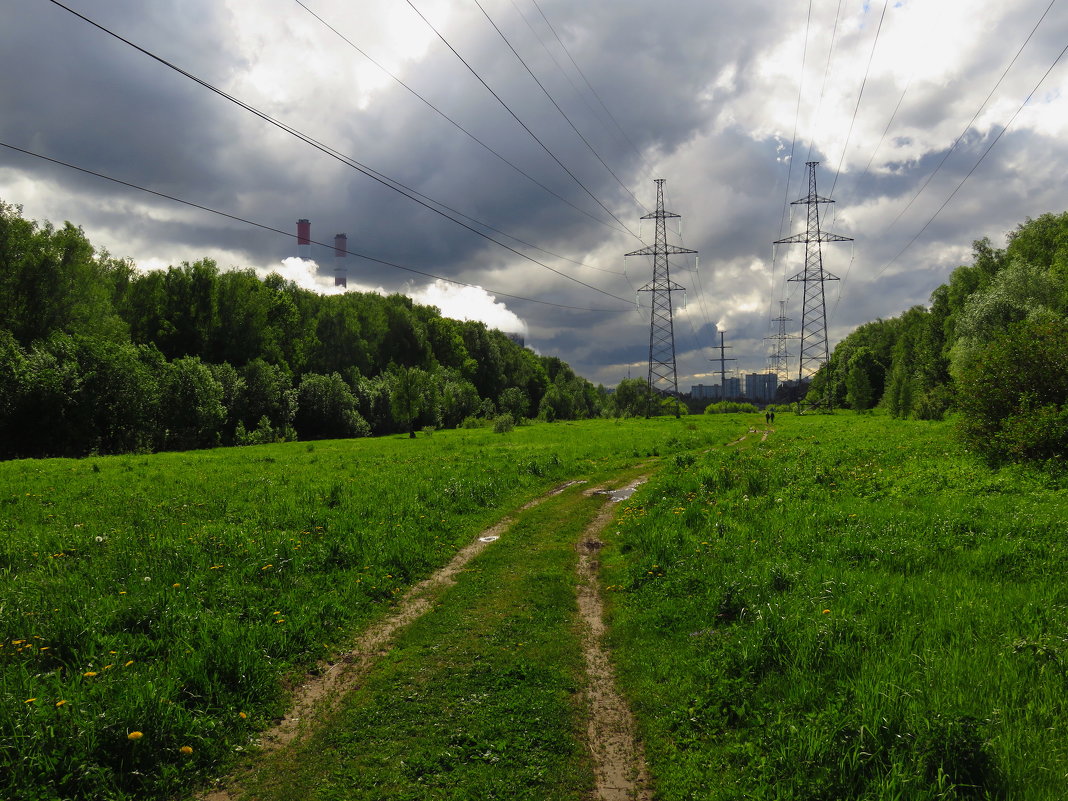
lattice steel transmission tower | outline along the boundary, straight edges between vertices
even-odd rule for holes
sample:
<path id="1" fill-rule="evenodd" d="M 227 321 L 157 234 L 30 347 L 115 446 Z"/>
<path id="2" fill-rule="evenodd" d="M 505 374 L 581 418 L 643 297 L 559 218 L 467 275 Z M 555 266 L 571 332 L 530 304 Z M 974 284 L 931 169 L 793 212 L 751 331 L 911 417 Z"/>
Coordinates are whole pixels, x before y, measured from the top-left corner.
<path id="1" fill-rule="evenodd" d="M 648 383 L 650 405 L 657 392 L 674 395 L 676 401 L 676 418 L 680 417 L 676 360 L 673 329 L 672 293 L 686 289 L 671 280 L 668 259 L 670 254 L 696 254 L 695 250 L 667 244 L 666 219 L 681 216 L 664 210 L 663 191 L 664 179 L 656 179 L 657 191 L 656 211 L 640 219 L 655 219 L 655 235 L 654 244 L 626 254 L 626 256 L 653 255 L 653 277 L 651 282 L 641 287 L 638 291 L 651 293 Z"/>
<path id="2" fill-rule="evenodd" d="M 786 300 L 780 300 L 779 316 L 770 322 L 778 323 L 777 335 L 765 338 L 772 342 L 772 352 L 769 356 L 768 364 L 769 372 L 775 373 L 779 380 L 783 381 L 788 378 L 788 360 L 791 355 L 788 351 L 787 343 L 791 337 L 787 333 L 786 322 L 792 322 L 791 318 L 786 317 Z"/>
<path id="3" fill-rule="evenodd" d="M 809 191 L 806 197 L 793 201 L 791 205 L 807 205 L 807 231 L 776 241 L 775 244 L 806 243 L 805 269 L 787 280 L 802 283 L 804 288 L 800 338 L 801 344 L 798 377 L 799 384 L 807 376 L 813 375 L 829 359 L 824 282 L 839 278 L 823 269 L 821 243 L 825 242 L 852 241 L 851 238 L 825 232 L 820 229 L 819 205 L 835 202 L 817 195 L 815 169 L 819 162 L 807 162 L 809 178 Z"/>

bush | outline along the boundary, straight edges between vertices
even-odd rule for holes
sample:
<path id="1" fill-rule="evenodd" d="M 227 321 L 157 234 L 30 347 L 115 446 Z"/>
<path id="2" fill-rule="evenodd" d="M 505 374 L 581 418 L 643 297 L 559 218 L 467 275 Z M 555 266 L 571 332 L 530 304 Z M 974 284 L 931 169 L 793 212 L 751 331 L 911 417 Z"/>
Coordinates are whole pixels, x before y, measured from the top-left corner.
<path id="1" fill-rule="evenodd" d="M 501 414 L 496 417 L 494 421 L 494 433 L 502 434 L 511 432 L 514 427 L 514 420 L 510 414 Z"/>
<path id="2" fill-rule="evenodd" d="M 736 413 L 756 413 L 758 410 L 754 404 L 730 401 L 722 401 L 711 404 L 705 408 L 704 413 L 709 414 Z"/>
<path id="3" fill-rule="evenodd" d="M 958 378 L 959 431 L 965 442 L 993 463 L 1061 459 L 1068 453 L 1068 357 L 1068 320 L 1047 312 L 1007 327 L 976 353 L 974 358 Z"/>

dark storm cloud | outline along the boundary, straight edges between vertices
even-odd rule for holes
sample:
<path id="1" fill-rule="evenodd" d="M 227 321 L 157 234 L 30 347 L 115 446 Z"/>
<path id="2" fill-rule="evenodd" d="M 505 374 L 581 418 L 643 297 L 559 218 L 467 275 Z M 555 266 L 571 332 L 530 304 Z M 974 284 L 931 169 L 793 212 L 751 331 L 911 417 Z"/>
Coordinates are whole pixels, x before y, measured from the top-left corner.
<path id="1" fill-rule="evenodd" d="M 681 384 L 708 370 L 721 325 L 743 372 L 763 368 L 767 330 L 786 275 L 798 271 L 804 247 L 779 248 L 773 264 L 771 241 L 804 229 L 804 207 L 794 207 L 793 228 L 780 231 L 784 205 L 806 193 L 805 159 L 820 160 L 819 187 L 838 201 L 825 227 L 857 240 L 855 262 L 849 245 L 828 248 L 827 267 L 843 278 L 833 336 L 871 318 L 892 316 L 926 299 L 980 236 L 1001 237 L 1024 218 L 1066 206 L 1053 176 L 1068 169 L 1057 123 L 1028 123 L 1026 112 L 923 234 L 891 263 L 972 167 L 1063 45 L 1068 15 L 1053 11 L 978 121 L 929 187 L 895 226 L 889 225 L 947 152 L 1046 5 L 1021 3 L 1012 13 L 984 5 L 982 14 L 1001 14 L 982 40 L 945 42 L 958 61 L 917 70 L 888 138 L 874 150 L 908 79 L 884 69 L 870 75 L 846 160 L 840 158 L 880 10 L 846 9 L 824 99 L 817 103 L 834 12 L 815 3 L 801 113 L 795 118 L 806 9 L 764 0 L 742 3 L 672 0 L 655 8 L 626 0 L 542 0 L 541 7 L 626 136 L 610 122 L 530 3 L 517 3 L 583 92 L 580 100 L 510 3 L 486 3 L 489 13 L 599 154 L 631 191 L 625 190 L 570 129 L 473 4 L 418 2 L 458 50 L 547 146 L 620 221 L 613 220 L 517 123 L 436 37 L 397 73 L 446 113 L 553 192 L 522 177 L 393 82 L 372 91 L 364 86 L 364 59 L 290 2 L 198 2 L 137 4 L 123 0 L 83 0 L 77 9 L 343 153 L 474 219 L 466 223 L 555 269 L 623 298 L 622 302 L 585 288 L 462 228 L 218 97 L 48 3 L 28 4 L 0 33 L 0 105 L 0 139 L 291 232 L 298 216 L 312 219 L 313 239 L 326 243 L 345 231 L 352 250 L 502 292 L 573 306 L 621 309 L 614 313 L 584 313 L 502 298 L 529 326 L 528 344 L 562 357 L 590 379 L 613 384 L 647 357 L 649 322 L 627 305 L 652 273 L 650 259 L 630 259 L 626 276 L 583 267 L 509 239 L 506 233 L 569 258 L 619 272 L 623 254 L 643 245 L 627 233 L 655 203 L 654 178 L 666 178 L 667 208 L 683 216 L 683 245 L 700 250 L 700 275 L 685 258 L 672 263 L 672 277 L 688 288 L 688 305 L 676 317 Z M 230 266 L 268 267 L 295 253 L 294 241 L 0 151 L 0 195 L 15 186 L 56 219 L 71 219 L 117 254 L 172 262 L 214 252 Z M 408 38 L 430 34 L 405 7 L 362 5 L 360 15 L 335 0 L 319 0 L 315 9 L 359 45 L 380 54 L 407 42 L 369 39 L 367 14 L 390 13 L 409 21 Z M 392 292 L 423 278 L 353 258 L 349 280 Z M 880 49 L 900 48 L 923 31 L 894 30 L 894 22 L 918 4 L 891 6 Z M 316 253 L 323 275 L 334 269 L 327 249 Z M 792 167 L 785 164 L 795 123 L 799 129 Z M 1052 100 L 1040 92 L 1034 110 Z"/>

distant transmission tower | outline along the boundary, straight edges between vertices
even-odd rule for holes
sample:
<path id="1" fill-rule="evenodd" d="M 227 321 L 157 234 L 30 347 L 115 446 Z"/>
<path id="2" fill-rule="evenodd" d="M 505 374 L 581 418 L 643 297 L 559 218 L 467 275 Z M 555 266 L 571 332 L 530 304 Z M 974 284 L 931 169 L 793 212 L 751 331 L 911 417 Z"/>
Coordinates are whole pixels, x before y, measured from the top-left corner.
<path id="1" fill-rule="evenodd" d="M 793 201 L 791 205 L 804 204 L 808 206 L 807 221 L 807 231 L 778 241 L 774 244 L 806 243 L 805 269 L 787 280 L 802 282 L 804 289 L 800 338 L 801 342 L 798 378 L 799 384 L 807 376 L 811 376 L 829 359 L 824 282 L 839 279 L 823 269 L 821 242 L 852 241 L 851 238 L 824 232 L 820 230 L 819 204 L 835 202 L 827 198 L 819 197 L 816 190 L 815 169 L 819 162 L 806 162 L 809 173 L 809 191 L 806 197 Z"/>
<path id="2" fill-rule="evenodd" d="M 775 373 L 779 380 L 786 380 L 788 376 L 788 360 L 791 355 L 788 351 L 787 342 L 791 337 L 787 334 L 786 323 L 791 322 L 791 318 L 786 317 L 786 300 L 780 300 L 779 316 L 771 321 L 778 323 L 778 331 L 775 336 L 767 337 L 772 343 L 772 352 L 769 358 L 769 372 Z"/>
<path id="3" fill-rule="evenodd" d="M 726 362 L 736 360 L 734 357 L 725 357 L 725 351 L 733 346 L 724 345 L 724 330 L 719 330 L 720 343 L 718 347 L 720 352 L 720 358 L 718 359 L 720 366 L 720 376 L 721 380 L 720 387 L 720 401 L 727 401 L 726 366 Z M 713 362 L 718 360 L 713 359 Z"/>
<path id="4" fill-rule="evenodd" d="M 664 210 L 663 191 L 664 179 L 656 179 L 657 191 L 656 212 L 644 216 L 640 219 L 656 219 L 654 244 L 625 255 L 653 255 L 653 277 L 651 282 L 641 287 L 639 291 L 652 293 L 649 349 L 648 390 L 651 400 L 658 392 L 673 395 L 676 400 L 676 418 L 680 417 L 671 292 L 686 289 L 670 280 L 668 254 L 690 254 L 698 251 L 667 244 L 666 237 L 666 219 L 681 216 Z"/>

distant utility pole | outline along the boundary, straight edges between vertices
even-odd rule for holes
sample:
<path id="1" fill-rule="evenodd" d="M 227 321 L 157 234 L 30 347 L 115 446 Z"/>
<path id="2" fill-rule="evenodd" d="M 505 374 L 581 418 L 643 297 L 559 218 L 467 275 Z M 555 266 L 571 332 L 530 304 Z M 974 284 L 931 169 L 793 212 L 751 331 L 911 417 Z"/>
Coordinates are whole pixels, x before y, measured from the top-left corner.
<path id="1" fill-rule="evenodd" d="M 644 216 L 640 219 L 656 219 L 654 244 L 626 254 L 626 256 L 653 255 L 653 277 L 651 282 L 641 287 L 638 291 L 651 292 L 651 306 L 648 379 L 649 407 L 658 391 L 674 395 L 676 402 L 676 418 L 680 418 L 671 293 L 686 289 L 670 280 L 668 254 L 692 254 L 698 251 L 667 244 L 666 237 L 666 219 L 681 216 L 664 210 L 663 191 L 664 179 L 656 179 L 657 191 L 656 212 Z M 647 408 L 646 418 L 651 411 Z"/>
<path id="2" fill-rule="evenodd" d="M 720 339 L 720 343 L 718 347 L 720 351 L 720 357 L 718 360 L 720 364 L 720 376 L 721 380 L 720 387 L 721 401 L 727 400 L 726 391 L 726 375 L 725 362 L 737 360 L 732 357 L 725 357 L 725 350 L 731 347 L 724 344 L 724 333 L 721 329 L 719 332 Z"/>
<path id="3" fill-rule="evenodd" d="M 769 372 L 774 372 L 779 380 L 787 380 L 789 353 L 787 347 L 787 342 L 791 337 L 787 335 L 786 322 L 792 322 L 791 318 L 786 317 L 786 300 L 779 300 L 780 309 L 778 318 L 772 318 L 772 322 L 778 323 L 778 330 L 777 335 L 765 338 L 772 341 L 772 352 L 769 358 Z"/>
<path id="4" fill-rule="evenodd" d="M 809 191 L 806 197 L 793 201 L 791 205 L 804 204 L 808 206 L 806 232 L 775 241 L 775 244 L 806 243 L 805 269 L 787 280 L 802 282 L 804 289 L 800 338 L 801 342 L 798 378 L 799 384 L 804 377 L 813 375 L 829 359 L 824 282 L 839 279 L 823 269 L 821 246 L 822 242 L 852 241 L 851 238 L 824 232 L 820 230 L 819 204 L 835 202 L 827 198 L 819 197 L 816 190 L 815 169 L 819 162 L 806 162 L 809 173 Z"/>

